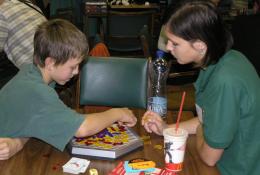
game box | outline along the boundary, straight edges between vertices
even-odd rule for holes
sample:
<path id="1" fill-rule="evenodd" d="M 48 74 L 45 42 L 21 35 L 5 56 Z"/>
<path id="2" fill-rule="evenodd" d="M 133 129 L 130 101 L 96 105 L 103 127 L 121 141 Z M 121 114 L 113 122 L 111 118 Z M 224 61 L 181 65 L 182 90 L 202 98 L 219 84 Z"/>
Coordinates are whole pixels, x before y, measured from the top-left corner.
<path id="1" fill-rule="evenodd" d="M 143 146 L 143 142 L 137 134 L 130 128 L 124 126 L 120 126 L 117 124 L 113 124 L 113 125 L 92 136 L 83 138 L 78 138 L 74 137 L 70 142 L 69 145 L 69 149 L 72 155 L 89 156 L 104 159 L 115 159 L 136 149 Z"/>

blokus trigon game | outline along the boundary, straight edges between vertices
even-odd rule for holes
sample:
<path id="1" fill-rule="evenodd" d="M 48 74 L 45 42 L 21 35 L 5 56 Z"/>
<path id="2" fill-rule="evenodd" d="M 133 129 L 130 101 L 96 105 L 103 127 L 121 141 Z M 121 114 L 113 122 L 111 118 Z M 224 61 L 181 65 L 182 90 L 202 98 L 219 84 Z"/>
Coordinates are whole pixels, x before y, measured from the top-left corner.
<path id="1" fill-rule="evenodd" d="M 96 134 L 89 137 L 79 138 L 74 137 L 71 141 L 69 145 L 69 148 L 71 152 L 71 154 L 76 155 L 88 156 L 93 157 L 107 159 L 115 159 L 136 149 L 143 146 L 143 142 L 140 138 L 134 131 L 129 128 L 124 126 L 120 126 L 117 124 L 113 124 L 113 125 L 107 128 Z"/>

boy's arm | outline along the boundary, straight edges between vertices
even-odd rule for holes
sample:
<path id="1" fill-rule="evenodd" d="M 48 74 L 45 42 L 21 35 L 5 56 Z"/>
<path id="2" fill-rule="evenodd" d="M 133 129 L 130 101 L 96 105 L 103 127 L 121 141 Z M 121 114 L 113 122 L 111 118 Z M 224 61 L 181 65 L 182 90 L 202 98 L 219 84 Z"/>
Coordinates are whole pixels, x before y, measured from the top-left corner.
<path id="1" fill-rule="evenodd" d="M 97 133 L 107 127 L 111 125 L 115 122 L 118 122 L 119 124 L 123 124 L 130 127 L 134 126 L 136 124 L 137 120 L 132 111 L 126 108 L 114 108 L 104 112 L 98 113 L 87 114 L 85 119 L 77 131 L 75 135 L 77 137 L 83 137 L 92 135 Z"/>
<path id="2" fill-rule="evenodd" d="M 205 142 L 203 132 L 202 126 L 201 124 L 197 127 L 196 140 L 196 146 L 201 159 L 209 166 L 214 166 L 221 157 L 224 151 L 224 149 L 216 149 L 211 147 Z"/>
<path id="3" fill-rule="evenodd" d="M 22 149 L 25 144 L 29 139 L 27 138 L 0 138 L 0 160 L 4 160 L 8 159 L 14 155 Z"/>

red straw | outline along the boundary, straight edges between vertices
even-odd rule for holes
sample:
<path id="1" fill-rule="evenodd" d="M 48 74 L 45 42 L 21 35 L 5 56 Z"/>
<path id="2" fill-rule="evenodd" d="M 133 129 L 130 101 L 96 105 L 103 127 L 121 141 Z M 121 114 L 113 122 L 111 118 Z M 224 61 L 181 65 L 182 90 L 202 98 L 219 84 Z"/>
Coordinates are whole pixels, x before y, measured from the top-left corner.
<path id="1" fill-rule="evenodd" d="M 175 130 L 177 132 L 179 125 L 180 118 L 182 113 L 183 106 L 185 98 L 186 93 L 184 90 L 182 97 L 181 103 L 179 111 L 177 120 Z"/>

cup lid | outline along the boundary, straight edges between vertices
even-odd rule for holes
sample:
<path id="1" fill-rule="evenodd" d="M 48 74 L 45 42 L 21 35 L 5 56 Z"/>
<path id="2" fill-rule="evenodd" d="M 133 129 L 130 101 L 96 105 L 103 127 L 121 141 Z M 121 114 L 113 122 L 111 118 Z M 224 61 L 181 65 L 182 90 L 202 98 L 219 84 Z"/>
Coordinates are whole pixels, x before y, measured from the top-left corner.
<path id="1" fill-rule="evenodd" d="M 181 128 L 178 128 L 176 132 L 175 128 L 167 128 L 163 130 L 163 134 L 164 136 L 177 137 L 188 137 L 188 133 L 185 129 Z"/>

